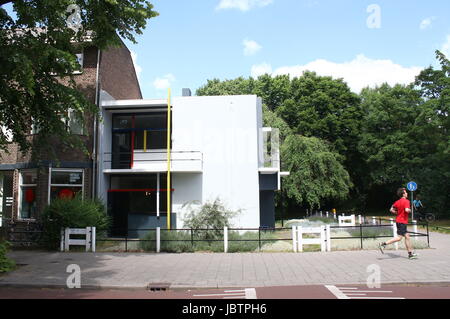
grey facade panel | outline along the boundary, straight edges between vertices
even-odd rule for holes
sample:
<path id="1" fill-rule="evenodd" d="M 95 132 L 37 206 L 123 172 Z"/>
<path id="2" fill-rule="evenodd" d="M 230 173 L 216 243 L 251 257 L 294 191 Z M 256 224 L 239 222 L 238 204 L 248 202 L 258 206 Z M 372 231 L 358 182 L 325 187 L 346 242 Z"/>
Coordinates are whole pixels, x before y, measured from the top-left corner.
<path id="1" fill-rule="evenodd" d="M 260 191 L 271 190 L 273 191 L 278 189 L 278 185 L 277 174 L 259 174 L 259 182 L 260 188 L 259 186 Z"/>
<path id="2" fill-rule="evenodd" d="M 260 191 L 260 227 L 264 227 L 273 228 L 275 227 L 275 205 L 274 198 L 275 194 L 274 191 L 268 190 L 270 191 Z"/>

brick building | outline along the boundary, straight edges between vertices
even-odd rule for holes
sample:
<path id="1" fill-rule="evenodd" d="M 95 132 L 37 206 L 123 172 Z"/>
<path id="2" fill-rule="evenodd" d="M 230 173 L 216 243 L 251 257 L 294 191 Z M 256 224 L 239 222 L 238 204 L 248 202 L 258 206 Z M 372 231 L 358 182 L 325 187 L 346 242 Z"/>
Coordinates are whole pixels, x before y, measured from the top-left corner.
<path id="1" fill-rule="evenodd" d="M 86 132 L 82 130 L 81 126 L 77 126 L 75 119 L 69 126 L 73 134 L 78 134 L 84 142 L 90 155 L 78 149 L 60 149 L 56 157 L 47 156 L 36 158 L 32 152 L 23 155 L 15 144 L 9 145 L 8 152 L 0 151 L 0 215 L 3 215 L 3 220 L 12 220 L 18 222 L 27 222 L 34 221 L 53 198 L 67 194 L 82 192 L 85 199 L 94 195 L 93 187 L 95 178 L 96 134 L 98 123 L 92 116 L 85 116 Z M 115 99 L 143 99 L 130 52 L 124 44 L 120 47 L 101 50 L 93 46 L 86 47 L 83 52 L 77 55 L 79 61 L 82 67 L 82 71 L 74 75 L 77 86 L 90 102 L 99 105 L 99 96 L 101 91 L 105 91 Z M 38 132 L 31 130 L 29 138 L 33 139 Z M 48 142 L 58 146 L 58 141 L 56 137 Z"/>

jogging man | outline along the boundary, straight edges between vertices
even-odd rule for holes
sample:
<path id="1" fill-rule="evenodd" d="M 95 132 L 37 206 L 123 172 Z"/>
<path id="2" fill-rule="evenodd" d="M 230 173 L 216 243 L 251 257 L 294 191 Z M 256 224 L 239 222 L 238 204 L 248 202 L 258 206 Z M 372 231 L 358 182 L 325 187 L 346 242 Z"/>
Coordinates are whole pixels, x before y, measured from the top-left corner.
<path id="1" fill-rule="evenodd" d="M 397 237 L 385 242 L 379 244 L 379 249 L 383 254 L 386 246 L 400 241 L 405 237 L 405 245 L 408 252 L 408 259 L 417 259 L 417 255 L 413 251 L 413 250 L 409 234 L 407 231 L 408 216 L 411 212 L 410 206 L 410 202 L 407 198 L 408 194 L 405 188 L 400 188 L 397 190 L 397 194 L 400 199 L 395 202 L 391 207 L 390 212 L 397 215 L 396 219 L 397 233 Z"/>

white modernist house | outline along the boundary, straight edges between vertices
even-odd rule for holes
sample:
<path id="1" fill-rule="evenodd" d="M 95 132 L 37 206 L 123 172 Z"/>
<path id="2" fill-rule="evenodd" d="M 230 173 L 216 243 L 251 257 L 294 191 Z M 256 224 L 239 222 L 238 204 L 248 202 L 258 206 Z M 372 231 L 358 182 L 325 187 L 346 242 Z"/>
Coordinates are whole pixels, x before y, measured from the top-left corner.
<path id="1" fill-rule="evenodd" d="M 280 167 L 278 137 L 278 130 L 262 127 L 262 100 L 255 95 L 241 96 L 218 96 L 202 97 L 188 96 L 176 97 L 171 100 L 171 133 L 170 164 L 171 190 L 167 189 L 168 158 L 167 153 L 167 117 L 168 109 L 167 100 L 115 100 L 105 92 L 101 92 L 102 119 L 99 127 L 97 196 L 105 201 L 113 221 L 112 235 L 136 234 L 135 229 L 167 228 L 167 196 L 171 193 L 171 228 L 183 229 L 183 220 L 188 210 L 218 199 L 229 209 L 242 211 L 232 221 L 233 227 L 244 228 L 274 227 L 274 192 L 280 189 Z"/>

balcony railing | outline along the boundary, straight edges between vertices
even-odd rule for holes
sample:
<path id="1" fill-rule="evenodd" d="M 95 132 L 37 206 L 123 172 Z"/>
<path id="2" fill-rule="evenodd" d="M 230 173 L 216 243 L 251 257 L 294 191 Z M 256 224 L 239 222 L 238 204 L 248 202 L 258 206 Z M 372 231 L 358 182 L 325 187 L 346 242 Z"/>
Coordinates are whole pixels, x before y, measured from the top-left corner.
<path id="1" fill-rule="evenodd" d="M 280 146 L 279 137 L 279 129 L 273 128 L 262 128 L 261 131 L 263 143 L 262 146 L 262 158 L 260 170 L 278 170 L 279 172 L 280 166 L 280 157 L 279 144 Z"/>
<path id="2" fill-rule="evenodd" d="M 149 151 L 137 150 L 133 152 L 105 152 L 103 161 L 104 165 L 104 173 L 112 172 L 115 170 L 129 170 L 157 172 L 167 171 L 167 151 Z M 171 170 L 175 172 L 202 172 L 203 168 L 203 153 L 196 151 L 171 151 Z"/>

